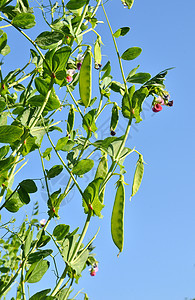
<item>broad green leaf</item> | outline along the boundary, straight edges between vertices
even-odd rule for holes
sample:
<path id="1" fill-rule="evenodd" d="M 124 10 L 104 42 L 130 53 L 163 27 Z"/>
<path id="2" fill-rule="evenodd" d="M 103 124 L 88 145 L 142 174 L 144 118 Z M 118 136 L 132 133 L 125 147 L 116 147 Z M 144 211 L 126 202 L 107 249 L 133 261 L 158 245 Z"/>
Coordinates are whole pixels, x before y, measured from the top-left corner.
<path id="1" fill-rule="evenodd" d="M 94 215 L 94 214 L 100 217 L 102 217 L 101 212 L 104 206 L 100 200 L 99 198 L 99 194 L 100 186 L 102 182 L 102 178 L 96 178 L 88 185 L 84 192 L 83 197 L 84 195 L 83 202 L 84 210 L 86 214 L 90 211 L 88 210 L 92 208 L 92 215 Z"/>
<path id="2" fill-rule="evenodd" d="M 111 230 L 112 238 L 115 244 L 118 248 L 120 252 L 118 253 L 122 252 L 123 248 L 124 238 L 124 217 L 125 199 L 125 195 L 124 184 L 122 180 L 119 180 L 117 183 L 117 190 L 113 207 L 112 215 L 111 220 Z"/>
<path id="3" fill-rule="evenodd" d="M 124 117 L 129 119 L 132 118 L 133 114 L 132 116 L 132 98 L 135 91 L 135 87 L 134 85 L 129 89 L 129 93 L 125 93 L 122 99 L 122 113 Z"/>
<path id="4" fill-rule="evenodd" d="M 110 75 L 111 69 L 110 62 L 109 60 L 103 68 L 102 68 L 101 72 L 104 72 L 103 77 L 102 75 L 101 80 L 103 80 Z"/>
<path id="5" fill-rule="evenodd" d="M 17 126 L 11 125 L 4 125 L 0 126 L 0 143 L 12 143 L 19 139 L 22 136 L 23 132 L 23 128 Z"/>
<path id="6" fill-rule="evenodd" d="M 75 270 L 77 275 L 80 275 L 85 265 L 89 255 L 89 250 L 85 250 L 77 260 L 77 258 L 72 262 L 70 264 L 71 267 Z"/>
<path id="7" fill-rule="evenodd" d="M 39 292 L 38 292 L 29 298 L 29 300 L 43 300 L 47 299 L 47 294 L 52 290 L 50 289 L 45 289 L 47 290 L 43 290 Z"/>
<path id="8" fill-rule="evenodd" d="M 131 83 L 135 83 L 142 84 L 149 80 L 151 77 L 152 76 L 148 73 L 144 73 L 140 72 L 141 73 L 138 73 L 130 77 L 128 76 L 126 80 Z"/>
<path id="9" fill-rule="evenodd" d="M 147 88 L 146 87 L 142 87 L 134 93 L 132 99 L 132 108 L 134 113 L 133 116 L 135 117 L 136 121 L 136 123 L 138 123 L 142 120 L 140 116 L 140 112 L 142 111 L 142 105 L 146 97 L 148 96 L 149 92 Z"/>
<path id="10" fill-rule="evenodd" d="M 0 159 L 0 172 L 6 171 L 10 169 L 13 165 L 15 161 L 15 158 L 12 156 L 10 156 L 10 157 L 2 159 L 1 161 Z"/>
<path id="11" fill-rule="evenodd" d="M 31 283 L 35 283 L 41 280 L 44 274 L 45 274 L 49 267 L 50 263 L 48 261 L 44 260 L 37 262 L 32 264 L 26 274 L 25 278 L 25 282 Z"/>
<path id="12" fill-rule="evenodd" d="M 124 27 L 120 28 L 113 34 L 115 38 L 119 38 L 118 37 L 126 35 L 129 31 L 131 29 L 128 27 Z"/>
<path id="13" fill-rule="evenodd" d="M 46 170 L 48 179 L 54 178 L 55 177 L 59 175 L 63 170 L 63 166 L 61 165 L 57 165 L 53 166 L 49 171 L 47 171 Z"/>
<path id="14" fill-rule="evenodd" d="M 82 124 L 84 129 L 85 129 L 88 135 L 91 136 L 91 132 L 95 132 L 97 129 L 96 125 L 95 124 L 95 119 L 96 109 L 94 109 L 90 111 L 84 116 L 83 120 L 83 124 Z"/>
<path id="15" fill-rule="evenodd" d="M 125 88 L 124 84 L 119 83 L 121 82 L 112 81 L 110 85 L 111 90 L 114 90 L 112 91 L 117 92 L 121 94 L 122 95 L 124 95 Z"/>
<path id="16" fill-rule="evenodd" d="M 70 226 L 68 225 L 62 224 L 60 224 L 56 226 L 53 231 L 53 234 L 57 241 L 58 239 L 58 241 L 64 239 L 68 233 L 70 228 Z"/>
<path id="17" fill-rule="evenodd" d="M 44 158 L 49 161 L 51 157 L 51 155 L 52 147 L 47 148 L 45 151 L 44 151 L 42 155 L 43 157 Z"/>
<path id="18" fill-rule="evenodd" d="M 60 32 L 54 31 L 52 32 L 47 31 L 43 32 L 37 37 L 35 41 L 38 46 L 43 49 L 51 49 L 55 48 L 58 44 L 64 37 L 64 35 Z"/>
<path id="19" fill-rule="evenodd" d="M 71 0 L 66 4 L 66 8 L 69 10 L 76 10 L 84 6 L 87 2 L 87 0 L 78 0 L 80 1 L 76 0 Z"/>
<path id="20" fill-rule="evenodd" d="M 35 16 L 33 14 L 29 13 L 22 13 L 18 14 L 13 18 L 12 23 L 14 26 L 19 27 L 23 29 L 28 29 L 34 27 L 36 24 L 35 20 Z"/>
<path id="21" fill-rule="evenodd" d="M 21 187 L 17 190 L 19 191 L 17 191 L 21 201 L 25 204 L 28 204 L 30 202 L 30 198 L 28 192 L 27 194 L 26 190 Z"/>
<path id="22" fill-rule="evenodd" d="M 9 54 L 11 50 L 9 46 L 10 45 L 6 45 L 0 52 L 3 56 L 5 56 Z"/>
<path id="23" fill-rule="evenodd" d="M 62 71 L 66 69 L 66 65 L 71 52 L 71 48 L 67 46 L 66 46 L 57 50 L 54 54 L 52 58 L 52 69 L 55 73 L 56 76 L 58 76 L 58 72 Z"/>
<path id="24" fill-rule="evenodd" d="M 135 0 L 121 0 L 125 7 L 127 6 L 129 10 L 130 9 L 131 9 L 133 5 L 134 1 Z"/>
<path id="25" fill-rule="evenodd" d="M 53 96 L 55 97 L 50 97 L 45 107 L 44 111 L 51 111 L 59 108 L 60 106 L 61 105 L 59 100 L 57 96 Z M 36 95 L 32 97 L 28 100 L 28 102 L 29 104 L 34 107 L 38 107 L 42 106 L 45 100 L 45 96 L 41 95 Z"/>
<path id="26" fill-rule="evenodd" d="M 131 197 L 132 197 L 136 194 L 140 187 L 142 180 L 144 172 L 144 167 L 143 156 L 141 155 L 139 155 L 139 159 L 138 159 L 135 172 L 133 182 L 132 188 L 132 192 Z"/>
<path id="27" fill-rule="evenodd" d="M 66 149 L 68 148 L 66 146 L 69 139 L 68 135 L 67 137 L 60 138 L 57 143 L 56 148 L 57 151 L 61 150 L 62 151 L 68 151 Z"/>
<path id="28" fill-rule="evenodd" d="M 28 193 L 33 193 L 37 192 L 37 188 L 36 185 L 33 180 L 30 179 L 26 179 L 22 181 L 22 183 L 21 181 L 19 185 Z"/>
<path id="29" fill-rule="evenodd" d="M 79 81 L 79 91 L 81 100 L 85 106 L 87 108 L 89 105 L 91 100 L 92 82 L 92 55 L 90 50 L 88 50 L 83 60 L 83 61 L 80 72 Z"/>
<path id="30" fill-rule="evenodd" d="M 18 211 L 24 204 L 20 199 L 20 198 L 17 192 L 14 193 L 11 191 L 13 190 L 8 189 L 5 199 L 5 205 L 4 207 L 9 211 L 14 213 Z M 12 192 L 13 194 L 12 196 Z"/>
<path id="31" fill-rule="evenodd" d="M 90 159 L 85 159 L 81 160 L 73 167 L 72 172 L 73 174 L 78 175 L 82 175 L 88 172 L 92 169 L 94 165 L 94 161 Z"/>
<path id="32" fill-rule="evenodd" d="M 47 244 L 48 244 L 51 239 L 51 237 L 46 235 L 41 235 L 41 237 L 38 242 L 37 245 L 38 248 L 43 247 Z"/>
<path id="33" fill-rule="evenodd" d="M 28 264 L 32 264 L 44 259 L 46 257 L 50 255 L 51 253 L 52 255 L 53 250 L 49 249 L 45 250 L 37 250 L 36 252 L 32 253 L 28 256 Z"/>
<path id="34" fill-rule="evenodd" d="M 67 299 L 68 295 L 69 297 L 70 292 L 71 292 L 69 288 L 65 288 L 58 293 L 57 294 L 56 298 L 54 299 L 58 300 L 62 300 Z M 69 299 L 72 300 L 74 299 Z"/>
<path id="35" fill-rule="evenodd" d="M 141 54 L 142 50 L 141 48 L 137 47 L 132 47 L 128 49 L 122 54 L 121 58 L 124 60 L 132 60 L 139 56 Z"/>
<path id="36" fill-rule="evenodd" d="M 1 147 L 0 150 L 0 160 L 4 158 L 8 153 L 10 148 L 7 144 L 6 146 Z"/>

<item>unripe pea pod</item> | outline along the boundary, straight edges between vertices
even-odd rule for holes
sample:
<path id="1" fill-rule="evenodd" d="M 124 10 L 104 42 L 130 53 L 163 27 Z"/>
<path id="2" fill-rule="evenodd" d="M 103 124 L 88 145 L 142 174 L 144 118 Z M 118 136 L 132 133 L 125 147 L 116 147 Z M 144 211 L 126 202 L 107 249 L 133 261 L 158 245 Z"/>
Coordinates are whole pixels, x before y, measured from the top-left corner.
<path id="1" fill-rule="evenodd" d="M 117 126 L 119 118 L 119 111 L 117 103 L 114 103 L 112 110 L 111 120 L 110 125 L 110 130 L 111 132 L 115 130 Z"/>
<path id="2" fill-rule="evenodd" d="M 91 100 L 91 94 L 92 76 L 92 56 L 90 46 L 87 50 L 87 51 L 83 60 L 82 66 L 81 67 L 79 79 L 79 91 L 81 100 L 85 106 L 86 109 L 89 105 Z"/>
<path id="3" fill-rule="evenodd" d="M 111 220 L 111 232 L 113 241 L 118 248 L 119 250 L 119 255 L 121 251 L 122 253 L 123 248 L 124 238 L 124 218 L 125 198 L 125 193 L 123 177 L 122 175 L 121 177 L 117 183 L 117 188 L 114 205 L 113 208 Z"/>
<path id="4" fill-rule="evenodd" d="M 74 109 L 74 105 L 71 105 L 71 107 L 69 111 L 67 125 L 67 133 L 69 134 L 71 133 L 73 129 L 75 116 Z"/>
<path id="5" fill-rule="evenodd" d="M 97 178 L 103 178 L 103 180 L 106 176 L 108 171 L 108 169 L 107 155 L 105 152 L 100 159 L 97 169 L 95 176 L 95 180 Z M 104 202 L 104 198 L 105 186 L 104 187 L 102 190 L 101 194 L 99 195 L 99 199 L 102 203 Z"/>
<path id="6" fill-rule="evenodd" d="M 101 51 L 101 39 L 98 35 L 94 46 L 94 53 L 95 65 L 99 66 L 100 64 L 101 66 L 101 58 L 102 60 Z"/>
<path id="7" fill-rule="evenodd" d="M 136 168 L 133 181 L 132 189 L 132 193 L 130 199 L 131 201 L 131 197 L 132 197 L 136 194 L 139 189 L 139 187 L 140 187 L 144 172 L 144 164 L 143 157 L 140 153 L 139 158 L 137 162 Z"/>

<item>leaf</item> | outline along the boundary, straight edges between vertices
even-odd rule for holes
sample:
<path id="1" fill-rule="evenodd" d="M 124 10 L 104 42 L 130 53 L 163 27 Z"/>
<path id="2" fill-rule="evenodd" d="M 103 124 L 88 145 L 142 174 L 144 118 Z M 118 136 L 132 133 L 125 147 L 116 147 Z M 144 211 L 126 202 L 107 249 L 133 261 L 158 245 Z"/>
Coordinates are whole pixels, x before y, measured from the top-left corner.
<path id="1" fill-rule="evenodd" d="M 59 108 L 60 106 L 61 105 L 59 100 L 57 96 L 55 97 L 49 97 L 49 100 L 48 100 L 46 105 L 44 111 L 51 111 Z M 41 95 L 36 95 L 28 99 L 28 102 L 31 106 L 36 107 L 41 107 L 43 104 L 45 100 L 45 96 Z"/>
<path id="2" fill-rule="evenodd" d="M 122 2 L 126 8 L 127 5 L 128 9 L 131 9 L 133 5 L 134 1 L 135 0 L 122 0 Z"/>
<path id="3" fill-rule="evenodd" d="M 90 111 L 84 116 L 83 120 L 83 124 L 82 124 L 84 129 L 86 130 L 87 134 L 89 134 L 89 136 L 91 136 L 91 132 L 95 132 L 97 129 L 96 125 L 95 124 L 95 119 L 96 109 L 94 109 Z"/>
<path id="4" fill-rule="evenodd" d="M 75 10 L 80 8 L 84 6 L 87 2 L 87 0 L 78 0 L 80 1 L 76 0 L 71 0 L 66 4 L 66 8 L 69 10 Z"/>
<path id="5" fill-rule="evenodd" d="M 102 80 L 109 76 L 111 71 L 110 61 L 109 60 L 103 68 L 102 68 L 101 72 L 104 72 L 103 76 L 101 77 L 101 81 Z"/>
<path id="6" fill-rule="evenodd" d="M 132 192 L 131 197 L 133 197 L 138 191 L 140 187 L 142 180 L 144 172 L 144 167 L 143 156 L 141 155 L 139 155 L 139 159 L 138 159 L 136 168 L 134 176 L 132 188 Z"/>
<path id="7" fill-rule="evenodd" d="M 138 123 L 142 120 L 140 116 L 140 114 L 142 110 L 142 105 L 146 97 L 148 96 L 149 92 L 147 88 L 146 87 L 142 87 L 134 93 L 132 99 L 132 108 L 134 113 L 133 117 L 134 116 L 136 120 L 136 123 Z"/>
<path id="8" fill-rule="evenodd" d="M 44 274 L 45 274 L 49 267 L 50 263 L 48 261 L 44 260 L 37 262 L 32 264 L 26 274 L 25 278 L 25 282 L 31 283 L 35 283 L 41 280 Z"/>
<path id="9" fill-rule="evenodd" d="M 130 87 L 129 92 L 130 93 L 125 93 L 122 99 L 122 113 L 124 117 L 129 119 L 132 118 L 132 98 L 135 91 L 135 87 L 134 85 Z"/>
<path id="10" fill-rule="evenodd" d="M 78 175 L 82 175 L 88 172 L 92 169 L 94 165 L 94 161 L 90 159 L 85 159 L 81 160 L 73 167 L 72 172 L 73 174 Z"/>
<path id="11" fill-rule="evenodd" d="M 0 127 L 0 143 L 12 143 L 19 139 L 23 134 L 23 128 L 17 126 L 11 125 L 3 125 L 1 126 Z"/>
<path id="12" fill-rule="evenodd" d="M 9 46 L 10 45 L 6 45 L 0 52 L 3 56 L 5 56 L 9 54 L 11 50 Z"/>
<path id="13" fill-rule="evenodd" d="M 131 83 L 137 83 L 142 84 L 149 80 L 151 77 L 152 76 L 148 73 L 144 73 L 140 72 L 141 73 L 138 73 L 130 77 L 128 76 L 126 80 Z"/>
<path id="14" fill-rule="evenodd" d="M 28 193 L 33 193 L 37 192 L 37 188 L 36 185 L 33 180 L 29 179 L 25 179 L 27 180 L 23 180 L 22 183 L 21 181 L 19 185 Z"/>
<path id="15" fill-rule="evenodd" d="M 52 290 L 50 289 L 46 289 L 44 290 L 43 290 L 39 292 L 38 292 L 29 298 L 29 300 L 43 300 L 47 299 L 47 294 Z"/>
<path id="16" fill-rule="evenodd" d="M 19 197 L 21 201 L 25 204 L 28 204 L 30 202 L 30 198 L 28 192 L 27 194 L 26 190 L 21 187 L 20 187 L 17 192 L 18 192 Z"/>
<path id="17" fill-rule="evenodd" d="M 65 238 L 68 233 L 70 229 L 70 226 L 69 225 L 61 224 L 59 225 L 58 225 L 54 228 L 53 233 L 53 234 L 57 241 L 59 241 Z"/>
<path id="18" fill-rule="evenodd" d="M 124 27 L 120 28 L 112 35 L 116 38 L 118 38 L 118 37 L 126 35 L 129 31 L 131 29 L 128 27 Z"/>
<path id="19" fill-rule="evenodd" d="M 0 51 L 2 51 L 5 47 L 7 43 L 7 34 L 1 30 L 0 31 Z"/>
<path id="20" fill-rule="evenodd" d="M 45 151 L 44 151 L 42 155 L 43 157 L 44 158 L 49 161 L 51 157 L 51 155 L 52 147 L 47 148 Z"/>
<path id="21" fill-rule="evenodd" d="M 132 60 L 139 56 L 141 54 L 142 50 L 141 48 L 137 47 L 132 47 L 128 49 L 122 54 L 121 58 L 124 60 Z"/>
<path id="22" fill-rule="evenodd" d="M 19 27 L 23 29 L 28 29 L 34 27 L 36 24 L 35 20 L 35 16 L 33 14 L 29 13 L 22 13 L 18 14 L 13 18 L 12 23 L 14 26 Z"/>
<path id="23" fill-rule="evenodd" d="M 30 230 L 28 233 L 27 237 L 25 241 L 23 250 L 24 256 L 25 257 L 27 256 L 30 250 L 33 237 L 33 230 Z"/>
<path id="24" fill-rule="evenodd" d="M 61 150 L 62 151 L 68 151 L 66 149 L 68 148 L 66 146 L 69 139 L 68 135 L 67 137 L 60 138 L 57 143 L 56 148 L 57 151 Z"/>
<path id="25" fill-rule="evenodd" d="M 47 250 L 37 250 L 36 252 L 32 253 L 28 256 L 28 264 L 32 264 L 44 259 L 46 257 L 50 255 L 51 253 L 52 255 L 53 250 L 49 249 L 45 249 Z"/>
<path id="26" fill-rule="evenodd" d="M 53 178 L 57 176 L 62 172 L 63 168 L 63 166 L 61 165 L 57 165 L 53 166 L 48 172 L 46 169 L 48 179 L 49 179 Z"/>
<path id="27" fill-rule="evenodd" d="M 0 150 L 0 160 L 4 158 L 8 153 L 10 148 L 7 144 L 6 146 L 1 147 Z"/>
<path id="28" fill-rule="evenodd" d="M 85 265 L 89 255 L 89 250 L 85 250 L 77 260 L 77 258 L 72 262 L 70 264 L 71 267 L 75 270 L 77 275 L 80 275 Z"/>
<path id="29" fill-rule="evenodd" d="M 57 294 L 56 298 L 54 299 L 58 300 L 62 300 L 67 299 L 68 295 L 69 297 L 70 292 L 71 292 L 69 288 L 65 288 L 62 290 L 60 290 Z M 71 299 L 69 300 L 74 300 L 72 299 Z"/>
<path id="30" fill-rule="evenodd" d="M 8 189 L 5 199 L 5 203 L 4 207 L 9 211 L 14 213 L 18 211 L 24 204 L 20 199 L 20 198 L 17 192 L 13 193 L 12 197 L 11 194 L 12 194 L 12 190 Z M 9 200 L 6 199 L 10 198 L 9 199 Z"/>
<path id="31" fill-rule="evenodd" d="M 87 214 L 91 208 L 88 206 L 92 206 L 92 215 L 94 215 L 94 214 L 100 217 L 102 217 L 101 214 L 101 210 L 102 210 L 104 206 L 101 202 L 99 198 L 99 192 L 100 186 L 102 182 L 102 178 L 96 178 L 88 185 L 83 194 L 83 204 L 85 213 Z"/>
<path id="32" fill-rule="evenodd" d="M 117 92 L 121 94 L 122 95 L 124 95 L 125 88 L 124 84 L 119 83 L 121 82 L 112 81 L 110 85 L 111 90 L 114 90 L 112 91 Z"/>
<path id="33" fill-rule="evenodd" d="M 40 48 L 43 49 L 51 49 L 55 48 L 58 44 L 64 37 L 64 35 L 60 32 L 54 31 L 52 32 L 47 31 L 43 32 L 37 37 L 35 41 Z"/>
<path id="34" fill-rule="evenodd" d="M 71 48 L 67 46 L 63 47 L 62 47 L 55 52 L 52 58 L 52 69 L 55 73 L 56 76 L 58 76 L 58 72 L 62 71 L 66 69 L 66 65 L 71 52 Z"/>
<path id="35" fill-rule="evenodd" d="M 125 195 L 124 184 L 122 180 L 119 180 L 117 183 L 117 190 L 113 207 L 112 215 L 111 220 L 111 230 L 112 238 L 115 244 L 118 248 L 121 253 L 123 249 L 124 237 L 124 215 L 125 199 Z"/>

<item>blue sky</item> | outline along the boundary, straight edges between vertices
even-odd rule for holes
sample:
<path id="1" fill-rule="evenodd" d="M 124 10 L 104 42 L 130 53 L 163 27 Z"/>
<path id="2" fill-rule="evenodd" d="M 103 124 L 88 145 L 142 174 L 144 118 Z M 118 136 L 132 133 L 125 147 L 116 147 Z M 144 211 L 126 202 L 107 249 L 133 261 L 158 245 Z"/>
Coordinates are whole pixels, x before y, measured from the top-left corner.
<path id="1" fill-rule="evenodd" d="M 153 0 L 143 1 L 136 0 L 131 10 L 124 9 L 120 1 L 112 0 L 105 4 L 110 21 L 114 31 L 121 27 L 126 26 L 132 28 L 127 36 L 117 39 L 119 50 L 121 54 L 129 47 L 136 46 L 143 48 L 143 52 L 136 60 L 129 62 L 123 62 L 126 75 L 133 68 L 140 64 L 140 72 L 148 72 L 153 75 L 166 68 L 171 67 L 176 67 L 169 72 L 165 82 L 174 104 L 172 108 L 164 107 L 161 112 L 154 114 L 149 108 L 151 98 L 144 104 L 143 121 L 139 124 L 132 126 L 127 146 L 131 148 L 136 147 L 143 155 L 146 163 L 144 177 L 140 190 L 130 203 L 131 185 L 137 157 L 134 155 L 127 157 L 125 181 L 129 184 L 126 188 L 125 231 L 124 252 L 117 258 L 118 251 L 112 242 L 110 230 L 110 221 L 115 191 L 113 185 L 116 180 L 112 180 L 105 193 L 105 207 L 103 211 L 104 218 L 100 220 L 94 218 L 85 241 L 95 234 L 100 225 L 101 229 L 95 242 L 97 258 L 99 262 L 99 271 L 95 277 L 90 277 L 86 269 L 78 287 L 84 289 L 92 300 L 116 300 L 120 299 L 137 300 L 183 300 L 195 297 L 195 195 L 194 191 L 195 169 L 195 159 L 194 152 L 195 144 L 194 121 L 194 73 L 195 65 L 194 52 L 195 42 L 194 35 L 195 21 L 194 17 L 195 5 L 194 0 L 182 1 L 171 0 L 157 1 Z M 80 199 L 75 190 L 70 201 L 65 202 L 59 223 L 71 224 L 72 229 L 83 224 L 84 220 Z M 104 55 L 103 64 L 111 59 L 112 75 L 116 81 L 122 81 L 117 64 L 116 56 L 107 25 L 98 25 L 97 30 L 102 36 L 102 40 L 105 45 L 102 50 Z M 13 52 L 5 59 L 7 71 L 13 69 L 20 60 L 24 61 L 25 52 L 28 46 L 27 41 L 19 43 L 17 32 L 9 28 L 11 39 L 9 43 Z M 40 163 L 27 166 L 23 174 L 18 174 L 18 180 L 22 180 L 24 175 L 29 174 L 36 177 Z M 39 200 L 41 213 L 40 218 L 45 217 L 47 209 L 44 200 L 44 190 L 40 194 L 34 196 L 34 200 Z M 65 172 L 62 177 L 50 183 L 53 189 L 67 179 Z M 98 133 L 100 137 L 106 134 L 107 127 L 102 123 Z M 122 119 L 117 133 L 119 136 L 125 126 L 126 121 Z M 48 278 L 43 278 L 40 284 L 40 289 L 48 282 Z M 23 207 L 17 217 L 23 217 L 27 208 Z M 120 95 L 114 95 L 112 100 L 121 103 Z M 98 13 L 98 17 L 105 21 L 101 8 Z M 33 29 L 30 35 L 36 37 L 38 29 Z M 32 154 L 33 160 L 38 156 Z M 10 217 L 5 212 L 5 218 Z"/>

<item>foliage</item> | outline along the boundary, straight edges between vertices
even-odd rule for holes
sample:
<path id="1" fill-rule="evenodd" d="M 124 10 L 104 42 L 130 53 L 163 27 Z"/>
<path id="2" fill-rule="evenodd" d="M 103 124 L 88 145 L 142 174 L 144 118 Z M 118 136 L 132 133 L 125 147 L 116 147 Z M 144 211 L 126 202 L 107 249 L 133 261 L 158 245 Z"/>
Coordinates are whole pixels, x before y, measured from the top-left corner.
<path id="1" fill-rule="evenodd" d="M 144 169 L 143 156 L 135 148 L 131 149 L 125 146 L 132 122 L 140 123 L 143 103 L 149 96 L 153 96 L 152 106 L 158 102 L 158 96 L 163 100 L 163 104 L 170 106 L 168 93 L 165 89 L 164 81 L 168 69 L 161 72 L 152 78 L 149 73 L 137 72 L 139 66 L 129 71 L 128 77 L 124 75 L 122 62 L 137 59 L 143 50 L 138 47 L 131 47 L 119 55 L 116 39 L 126 36 L 131 28 L 123 26 L 113 33 L 102 1 L 96 0 L 94 7 L 89 0 L 71 0 L 66 3 L 49 2 L 47 6 L 40 5 L 44 22 L 49 26 L 47 30 L 42 32 L 33 40 L 26 32 L 35 26 L 41 29 L 27 0 L 18 0 L 15 5 L 12 0 L 0 0 L 1 17 L 0 44 L 0 53 L 3 57 L 9 54 L 10 48 L 7 43 L 6 24 L 16 30 L 28 41 L 32 48 L 26 55 L 30 62 L 22 68 L 18 68 L 3 76 L 3 66 L 0 67 L 0 146 L 0 192 L 1 210 L 7 210 L 11 216 L 31 201 L 31 194 L 40 192 L 36 179 L 25 177 L 18 183 L 17 174 L 27 162 L 32 152 L 37 154 L 41 162 L 43 178 L 37 178 L 40 182 L 44 181 L 47 189 L 47 209 L 48 219 L 41 225 L 38 220 L 39 204 L 35 203 L 31 218 L 26 218 L 18 229 L 15 225 L 15 218 L 0 225 L 3 235 L 0 241 L 1 252 L 0 263 L 0 296 L 4 296 L 17 281 L 17 299 L 26 299 L 26 284 L 39 282 L 53 263 L 56 274 L 56 283 L 53 289 L 47 286 L 30 296 L 30 300 L 43 299 L 76 299 L 71 295 L 73 283 L 78 283 L 85 266 L 91 266 L 91 276 L 95 275 L 98 263 L 94 256 L 92 244 L 97 234 L 84 245 L 83 241 L 92 217 L 102 217 L 104 205 L 104 191 L 111 177 L 116 177 L 116 194 L 112 212 L 111 227 L 112 238 L 119 251 L 123 251 L 124 232 L 125 184 L 124 179 L 125 169 L 124 162 L 127 156 L 135 154 L 138 158 L 132 185 L 132 197 L 138 192 L 142 180 Z M 53 219 L 60 219 L 62 201 L 66 198 L 73 187 L 77 188 L 81 198 L 86 221 L 81 231 L 77 228 L 71 232 L 70 225 L 62 224 L 54 225 Z M 123 82 L 116 82 L 111 74 L 113 62 L 107 61 L 102 68 L 103 39 L 96 30 L 100 22 L 95 14 L 101 6 L 110 29 L 122 76 Z M 102 140 L 97 139 L 97 121 L 106 114 L 107 108 L 110 108 L 110 136 Z M 70 178 L 64 190 L 59 189 L 51 193 L 48 182 L 60 174 L 64 169 Z M 100 94 L 92 99 L 92 75 L 95 71 L 99 73 L 98 89 Z M 117 126 L 122 117 L 129 121 L 122 136 L 115 137 Z M 95 176 L 83 190 L 82 180 L 91 169 L 95 170 Z M 57 94 L 57 88 L 64 89 L 71 100 L 61 100 Z M 60 255 L 64 268 L 62 274 L 58 274 L 56 252 Z M 58 126 L 59 114 L 61 119 L 66 115 L 66 130 Z M 120 96 L 121 102 L 111 102 L 111 95 L 116 93 Z M 54 154 L 58 156 L 59 164 L 52 165 L 51 158 Z M 134 2 L 129 0 L 121 3 L 130 9 Z M 95 36 L 95 43 L 89 35 L 89 42 L 86 38 L 91 31 Z M 99 163 L 94 162 L 94 153 L 98 153 Z M 57 133 L 61 135 L 54 144 L 53 138 Z M 49 223 L 53 226 L 52 232 L 47 230 Z M 42 143 L 44 138 L 47 142 L 47 149 Z M 78 133 L 82 127 L 82 136 Z M 86 150 L 90 150 L 90 154 L 86 155 Z M 44 8 L 50 12 L 49 17 Z M 83 299 L 88 299 L 87 293 Z"/>

